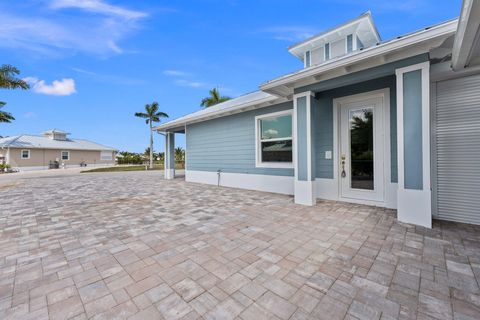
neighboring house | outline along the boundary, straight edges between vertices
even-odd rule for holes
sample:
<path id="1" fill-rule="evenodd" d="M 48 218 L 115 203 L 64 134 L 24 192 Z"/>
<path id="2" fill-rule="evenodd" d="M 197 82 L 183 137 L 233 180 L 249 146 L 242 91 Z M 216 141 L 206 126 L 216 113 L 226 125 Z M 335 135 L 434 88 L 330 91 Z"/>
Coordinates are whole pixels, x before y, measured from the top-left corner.
<path id="1" fill-rule="evenodd" d="M 289 52 L 303 62 L 305 68 L 261 84 L 260 90 L 191 114 L 158 126 L 154 129 L 166 133 L 166 179 L 174 177 L 174 134 L 186 134 L 186 181 L 266 191 L 293 195 L 296 203 L 313 206 L 317 199 L 337 200 L 396 209 L 399 221 L 430 227 L 433 218 L 480 224 L 480 160 L 480 68 L 480 46 L 478 24 L 480 17 L 480 1 L 466 1 L 459 21 L 455 19 L 386 41 L 381 40 L 369 11 L 353 20 L 290 47 Z"/>
<path id="2" fill-rule="evenodd" d="M 66 136 L 70 134 L 56 129 L 43 132 L 43 136 L 26 135 L 22 135 L 0 138 L 0 162 L 8 164 L 12 167 L 21 171 L 68 167 L 77 167 L 81 165 L 94 166 L 101 166 L 114 165 L 115 161 L 115 149 L 91 141 L 80 139 L 71 139 Z"/>

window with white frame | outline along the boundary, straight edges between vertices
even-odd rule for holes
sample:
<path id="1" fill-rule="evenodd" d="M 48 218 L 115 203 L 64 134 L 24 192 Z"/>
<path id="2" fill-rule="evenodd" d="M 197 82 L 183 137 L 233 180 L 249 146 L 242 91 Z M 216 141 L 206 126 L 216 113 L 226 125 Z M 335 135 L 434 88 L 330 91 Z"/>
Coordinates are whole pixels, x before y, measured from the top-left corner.
<path id="1" fill-rule="evenodd" d="M 62 151 L 61 154 L 61 160 L 64 161 L 68 161 L 70 159 L 70 155 L 69 151 Z"/>
<path id="2" fill-rule="evenodd" d="M 112 152 L 110 151 L 101 151 L 101 157 L 100 155 L 101 160 L 112 160 Z"/>
<path id="3" fill-rule="evenodd" d="M 311 53 L 310 51 L 306 51 L 305 54 L 304 60 L 304 64 L 305 68 L 307 68 L 311 66 Z"/>
<path id="4" fill-rule="evenodd" d="M 21 150 L 21 159 L 30 159 L 30 150 Z"/>
<path id="5" fill-rule="evenodd" d="M 256 118 L 257 145 L 256 150 L 257 162 L 257 166 L 270 167 L 291 167 L 292 165 L 293 154 L 292 143 L 292 111 L 284 111 L 260 116 Z"/>

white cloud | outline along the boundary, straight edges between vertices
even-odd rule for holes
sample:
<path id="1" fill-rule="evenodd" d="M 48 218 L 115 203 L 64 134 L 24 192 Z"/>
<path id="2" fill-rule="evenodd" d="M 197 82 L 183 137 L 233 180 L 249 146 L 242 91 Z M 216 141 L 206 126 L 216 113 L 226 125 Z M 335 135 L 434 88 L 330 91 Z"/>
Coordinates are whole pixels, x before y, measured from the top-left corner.
<path id="1" fill-rule="evenodd" d="M 17 52 L 20 48 L 35 54 L 28 57 L 56 57 L 81 53 L 93 54 L 106 57 L 131 51 L 123 48 L 119 43 L 139 29 L 139 21 L 148 14 L 111 5 L 99 0 L 55 0 L 49 2 L 48 10 L 32 7 L 32 10 L 13 13 L 13 8 L 0 4 L 0 47 L 13 49 Z M 58 15 L 57 10 L 69 8 L 84 11 L 80 14 L 72 14 L 66 11 Z"/>
<path id="2" fill-rule="evenodd" d="M 272 137 L 272 136 L 276 136 L 278 135 L 278 131 L 274 129 L 267 129 L 269 130 L 265 130 L 264 133 Z"/>
<path id="3" fill-rule="evenodd" d="M 53 0 L 50 5 L 51 8 L 57 9 L 70 8 L 74 8 L 81 9 L 86 11 L 108 15 L 113 16 L 117 16 L 126 19 L 137 19 L 142 18 L 147 16 L 147 14 L 143 12 L 132 10 L 127 9 L 117 6 L 111 5 L 100 0 Z"/>
<path id="4" fill-rule="evenodd" d="M 102 82 L 111 83 L 122 85 L 141 85 L 146 83 L 146 81 L 142 79 L 135 78 L 128 76 L 117 75 L 109 74 L 103 74 L 79 68 L 73 67 L 71 69 L 76 72 L 96 81 Z"/>
<path id="5" fill-rule="evenodd" d="M 164 69 L 163 74 L 169 76 L 182 77 L 191 75 L 190 73 L 179 70 L 165 70 Z"/>
<path id="6" fill-rule="evenodd" d="M 306 26 L 278 26 L 274 27 L 265 28 L 262 32 L 265 33 L 270 34 L 273 39 L 292 42 L 297 41 L 301 41 L 314 35 L 317 31 L 313 28 Z"/>
<path id="7" fill-rule="evenodd" d="M 34 77 L 28 77 L 24 79 L 24 80 L 32 85 L 33 91 L 40 94 L 62 96 L 68 96 L 76 92 L 74 79 L 69 78 L 65 78 L 60 80 L 54 80 L 51 84 L 47 84 L 44 80 L 40 80 Z"/>
<path id="8" fill-rule="evenodd" d="M 206 85 L 205 83 L 197 81 L 193 81 L 182 79 L 178 79 L 180 80 L 176 80 L 175 83 L 176 84 L 180 86 L 188 87 L 197 88 L 205 87 Z"/>

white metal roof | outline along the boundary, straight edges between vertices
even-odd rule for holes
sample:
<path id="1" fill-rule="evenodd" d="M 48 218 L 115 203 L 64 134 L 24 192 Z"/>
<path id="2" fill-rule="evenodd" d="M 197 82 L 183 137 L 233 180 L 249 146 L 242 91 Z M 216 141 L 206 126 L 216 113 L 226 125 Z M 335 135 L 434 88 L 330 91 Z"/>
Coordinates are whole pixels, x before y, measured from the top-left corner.
<path id="1" fill-rule="evenodd" d="M 348 70 L 346 68 L 373 58 L 391 54 L 399 51 L 404 50 L 421 43 L 427 43 L 438 38 L 442 39 L 455 33 L 457 27 L 458 19 L 452 19 L 452 20 L 422 29 L 378 44 L 372 47 L 352 53 L 348 55 L 326 61 L 325 63 L 296 71 L 266 82 L 260 86 L 261 91 L 253 92 L 214 106 L 203 109 L 155 127 L 154 130 L 161 131 L 167 131 L 182 130 L 184 124 L 203 121 L 245 111 L 264 106 L 291 100 L 296 81 L 302 81 L 309 80 L 318 82 L 319 75 L 336 70 L 341 69 Z"/>
<path id="2" fill-rule="evenodd" d="M 187 123 L 192 123 L 238 112 L 243 112 L 254 106 L 264 103 L 279 102 L 282 101 L 278 97 L 262 91 L 255 91 L 213 106 L 209 107 L 165 123 L 154 128 L 154 130 L 161 131 L 165 131 L 183 126 Z"/>
<path id="3" fill-rule="evenodd" d="M 55 140 L 47 137 L 31 135 L 18 135 L 2 138 L 0 138 L 0 147 L 7 148 L 5 147 L 16 148 L 26 148 L 49 149 L 79 150 L 92 150 L 115 151 L 115 149 L 107 146 L 96 143 L 91 141 L 80 139 Z"/>
<path id="4" fill-rule="evenodd" d="M 446 22 L 438 24 L 407 34 L 395 38 L 390 40 L 379 43 L 377 45 L 336 58 L 328 60 L 321 64 L 302 69 L 279 77 L 268 81 L 264 83 L 260 86 L 261 90 L 271 92 L 280 95 L 288 95 L 293 93 L 293 87 L 291 84 L 302 79 L 311 78 L 316 81 L 315 77 L 326 72 L 363 62 L 368 59 L 397 52 L 428 41 L 432 41 L 437 38 L 444 38 L 445 36 L 454 34 L 458 23 L 458 19 L 453 19 Z"/>

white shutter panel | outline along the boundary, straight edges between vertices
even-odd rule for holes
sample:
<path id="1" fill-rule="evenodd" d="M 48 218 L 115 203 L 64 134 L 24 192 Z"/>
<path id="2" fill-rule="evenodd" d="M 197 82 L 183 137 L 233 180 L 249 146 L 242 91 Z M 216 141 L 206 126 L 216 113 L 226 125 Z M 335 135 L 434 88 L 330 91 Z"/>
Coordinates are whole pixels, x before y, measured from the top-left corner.
<path id="1" fill-rule="evenodd" d="M 480 224 L 480 75 L 473 76 L 437 82 L 436 113 L 436 180 L 436 196 L 437 218 L 447 220 L 476 224 Z"/>

